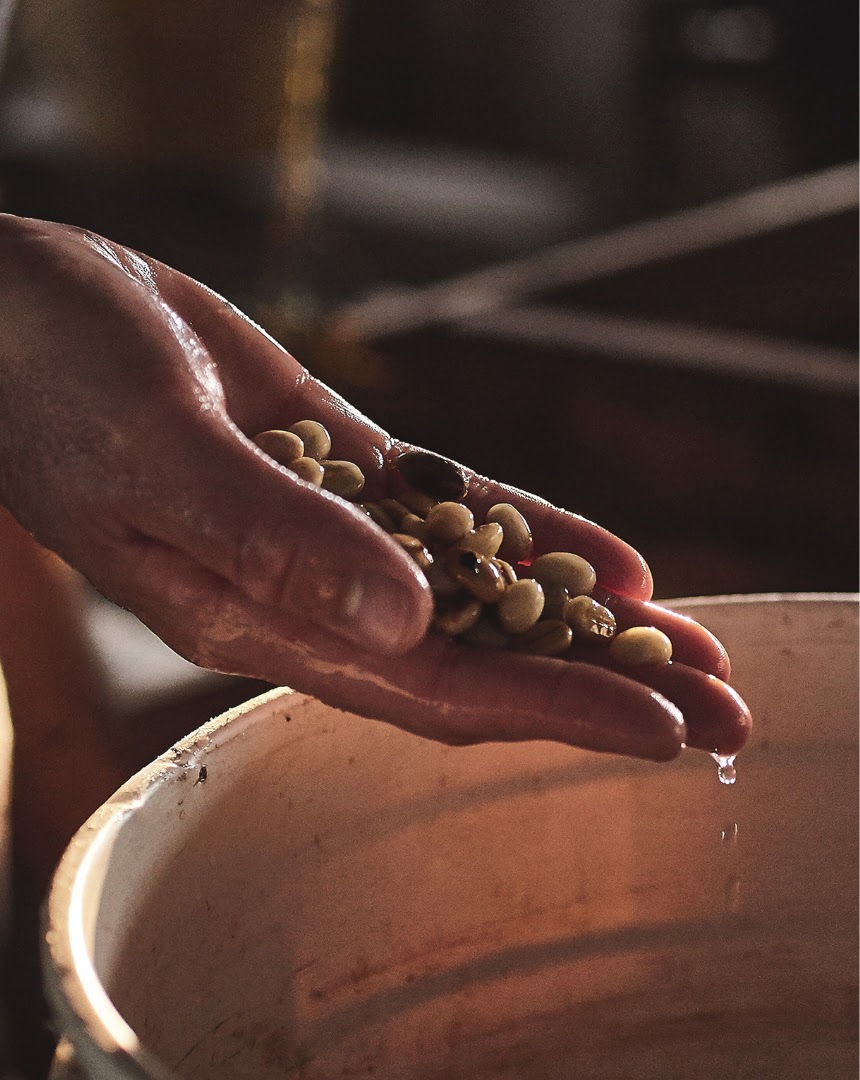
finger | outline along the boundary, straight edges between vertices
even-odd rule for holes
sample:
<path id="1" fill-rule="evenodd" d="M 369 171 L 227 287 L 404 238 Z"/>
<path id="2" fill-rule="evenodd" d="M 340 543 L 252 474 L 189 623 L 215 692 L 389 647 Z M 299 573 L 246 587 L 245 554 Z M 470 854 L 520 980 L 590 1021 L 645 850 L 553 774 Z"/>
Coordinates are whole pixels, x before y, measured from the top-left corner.
<path id="1" fill-rule="evenodd" d="M 675 704 L 684 716 L 687 728 L 686 744 L 691 747 L 725 754 L 737 752 L 748 740 L 753 724 L 747 705 L 727 683 L 714 675 L 673 658 L 671 663 L 659 666 L 644 665 L 624 670 L 627 676 L 657 691 Z M 574 647 L 563 657 L 566 663 L 591 664 L 607 671 L 615 671 L 608 649 L 588 645 Z"/>
<path id="2" fill-rule="evenodd" d="M 638 675 L 642 681 L 674 702 L 687 718 L 687 746 L 725 755 L 737 753 L 746 743 L 751 732 L 752 722 L 748 707 L 736 692 L 724 682 L 711 675 L 675 662 Z"/>
<path id="3" fill-rule="evenodd" d="M 217 414 L 206 413 L 188 419 L 172 449 L 169 470 L 160 470 L 150 461 L 150 472 L 157 476 L 157 488 L 133 490 L 124 507 L 125 519 L 143 536 L 161 541 L 191 557 L 260 604 L 292 612 L 332 633 L 371 648 L 395 653 L 412 646 L 425 634 L 433 606 L 427 582 L 411 559 L 359 510 L 298 478 L 269 459 Z M 179 420 L 174 419 L 173 432 L 180 430 Z"/>
<path id="4" fill-rule="evenodd" d="M 666 760 L 676 756 L 687 733 L 679 711 L 655 691 L 617 673 L 587 665 L 566 664 L 544 658 L 496 654 L 464 647 L 435 635 L 395 661 L 343 643 L 294 612 L 277 613 L 253 600 L 185 555 L 163 545 L 142 541 L 133 555 L 146 566 L 146 574 L 133 579 L 122 571 L 123 560 L 130 557 L 129 549 L 112 555 L 116 575 L 124 584 L 124 599 L 166 642 L 193 661 L 215 669 L 291 686 L 338 707 L 399 726 L 420 735 L 458 744 L 495 740 L 550 739 L 595 750 Z M 156 595 L 151 594 L 153 580 L 161 582 Z"/>
<path id="5" fill-rule="evenodd" d="M 687 616 L 670 610 L 656 603 L 639 601 L 626 597 L 598 594 L 594 597 L 611 610 L 615 616 L 619 632 L 634 626 L 653 626 L 666 633 L 672 642 L 672 655 L 674 660 L 728 682 L 730 675 L 730 664 L 728 654 L 718 639 L 703 626 Z"/>
<path id="6" fill-rule="evenodd" d="M 404 665 L 389 674 L 395 678 L 384 696 L 377 682 L 356 686 L 347 670 L 325 680 L 312 692 L 344 707 L 350 707 L 422 734 L 455 743 L 548 739 L 596 751 L 616 753 L 662 761 L 676 757 L 687 735 L 682 714 L 669 700 L 632 679 L 585 664 L 564 664 L 549 658 L 472 649 L 434 635 L 421 647 L 404 655 Z"/>
<path id="7" fill-rule="evenodd" d="M 649 568 L 638 552 L 611 532 L 581 516 L 554 506 L 539 497 L 493 481 L 459 465 L 468 478 L 468 492 L 465 500 L 475 515 L 476 521 L 483 521 L 488 510 L 498 502 L 510 502 L 523 514 L 531 529 L 535 543 L 535 555 L 557 550 L 574 552 L 588 560 L 595 568 L 600 586 L 608 591 L 641 599 L 648 599 L 652 591 L 652 581 Z M 401 453 L 419 448 L 397 442 L 388 452 L 389 467 Z M 396 497 L 398 486 L 402 487 L 404 482 L 395 469 L 388 468 L 391 474 L 391 491 Z"/>

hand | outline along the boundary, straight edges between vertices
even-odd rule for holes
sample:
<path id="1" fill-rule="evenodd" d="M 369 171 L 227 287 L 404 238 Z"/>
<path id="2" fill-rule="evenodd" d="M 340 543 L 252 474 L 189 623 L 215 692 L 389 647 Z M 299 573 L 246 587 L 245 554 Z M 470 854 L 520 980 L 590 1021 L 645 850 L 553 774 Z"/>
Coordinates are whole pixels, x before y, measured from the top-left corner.
<path id="1" fill-rule="evenodd" d="M 0 216 L 0 496 L 22 524 L 84 574 L 105 595 L 134 612 L 180 654 L 205 667 L 294 686 L 331 704 L 451 743 L 539 738 L 657 759 L 672 759 L 684 744 L 731 753 L 745 743 L 750 723 L 747 708 L 726 684 L 728 661 L 720 643 L 694 622 L 649 603 L 651 577 L 639 554 L 602 528 L 531 496 L 473 475 L 468 501 L 475 511 L 506 500 L 522 509 L 533 529 L 537 550 L 571 550 L 586 557 L 597 569 L 599 589 L 623 626 L 658 625 L 673 639 L 674 663 L 636 679 L 611 671 L 586 649 L 564 660 L 476 650 L 427 632 L 433 604 L 427 583 L 406 554 L 357 508 L 303 482 L 265 456 L 250 440 L 256 433 L 307 418 L 319 419 L 331 432 L 336 456 L 357 462 L 367 476 L 369 497 L 385 494 L 391 458 L 405 449 L 310 375 L 296 360 L 221 297 L 160 263 L 73 227 Z"/>

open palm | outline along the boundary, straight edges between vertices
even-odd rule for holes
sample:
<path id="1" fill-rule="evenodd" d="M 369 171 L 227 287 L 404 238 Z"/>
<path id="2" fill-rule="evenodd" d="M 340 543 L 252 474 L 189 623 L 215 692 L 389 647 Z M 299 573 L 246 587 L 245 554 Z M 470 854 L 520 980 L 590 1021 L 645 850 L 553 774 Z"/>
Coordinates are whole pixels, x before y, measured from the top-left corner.
<path id="1" fill-rule="evenodd" d="M 179 653 L 206 667 L 293 686 L 334 705 L 452 743 L 537 738 L 659 759 L 675 757 L 683 744 L 729 753 L 741 748 L 749 733 L 749 712 L 726 683 L 730 669 L 724 650 L 702 626 L 649 602 L 652 580 L 643 559 L 620 539 L 580 517 L 481 476 L 471 475 L 467 501 L 477 516 L 500 500 L 516 505 L 531 523 L 537 553 L 563 549 L 583 555 L 597 569 L 597 593 L 615 613 L 619 626 L 660 626 L 673 641 L 673 663 L 627 676 L 606 667 L 599 650 L 574 648 L 561 659 L 473 649 L 429 631 L 433 600 L 427 583 L 405 552 L 359 509 L 299 479 L 265 455 L 251 440 L 260 431 L 313 417 L 330 429 L 336 457 L 355 461 L 365 473 L 370 498 L 389 493 L 392 460 L 407 447 L 379 429 L 306 371 L 295 359 L 220 296 L 162 264 L 72 227 L 5 217 L 0 229 L 0 496 L 24 526 L 88 577 L 105 595 L 133 611 Z"/>

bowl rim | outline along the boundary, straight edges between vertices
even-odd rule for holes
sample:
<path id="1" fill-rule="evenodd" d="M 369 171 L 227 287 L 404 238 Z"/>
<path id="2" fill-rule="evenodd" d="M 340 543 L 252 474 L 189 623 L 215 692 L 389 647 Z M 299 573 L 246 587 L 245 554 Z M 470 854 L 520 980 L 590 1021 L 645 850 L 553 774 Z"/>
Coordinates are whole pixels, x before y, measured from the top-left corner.
<path id="1" fill-rule="evenodd" d="M 177 1080 L 176 1075 L 140 1043 L 140 1039 L 118 1011 L 96 972 L 89 946 L 83 899 L 92 882 L 93 867 L 104 848 L 113 841 L 125 819 L 143 805 L 150 795 L 178 773 L 195 767 L 199 755 L 218 737 L 219 744 L 241 735 L 262 706 L 276 706 L 281 699 L 297 693 L 288 687 L 277 687 L 221 714 L 194 731 L 127 780 L 76 832 L 57 866 L 42 911 L 41 955 L 46 997 L 62 1040 L 61 1068 L 75 1058 L 84 1063 L 109 1059 L 116 1076 L 126 1080 Z M 687 597 L 656 601 L 678 611 L 705 606 L 718 607 L 759 605 L 783 602 L 860 604 L 860 593 L 835 592 L 783 593 L 766 593 Z"/>
<path id="2" fill-rule="evenodd" d="M 71 839 L 55 871 L 42 911 L 41 953 L 46 995 L 60 1032 L 84 1061 L 108 1056 L 119 1077 L 130 1080 L 175 1080 L 175 1074 L 141 1044 L 137 1035 L 117 1010 L 97 973 L 89 945 L 83 902 L 98 855 L 114 840 L 125 819 L 142 806 L 153 793 L 177 775 L 195 767 L 200 753 L 209 747 L 219 733 L 229 727 L 228 741 L 241 735 L 261 706 L 295 694 L 291 688 L 278 686 L 208 721 L 132 776 L 92 814 Z"/>

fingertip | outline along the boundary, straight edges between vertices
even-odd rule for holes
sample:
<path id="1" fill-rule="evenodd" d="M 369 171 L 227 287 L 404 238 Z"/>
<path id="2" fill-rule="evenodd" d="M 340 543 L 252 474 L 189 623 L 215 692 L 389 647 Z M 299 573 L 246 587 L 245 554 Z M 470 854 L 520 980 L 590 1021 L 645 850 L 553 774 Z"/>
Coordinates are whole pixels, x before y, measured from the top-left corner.
<path id="1" fill-rule="evenodd" d="M 587 749 L 614 753 L 656 761 L 669 761 L 678 756 L 687 738 L 685 718 L 678 706 L 656 690 L 624 675 L 585 663 L 574 661 L 564 665 L 563 676 L 553 702 L 557 716 L 555 737 Z"/>
<path id="2" fill-rule="evenodd" d="M 432 615 L 432 596 L 426 580 L 417 566 L 408 565 L 397 570 L 368 568 L 357 580 L 349 601 L 348 617 L 349 635 L 371 650 L 386 655 L 398 655 L 416 646 L 426 635 Z"/>
<path id="3" fill-rule="evenodd" d="M 720 640 L 710 631 L 704 628 L 712 650 L 713 660 L 710 668 L 702 668 L 722 681 L 728 683 L 731 676 L 731 662 L 727 650 Z"/>
<path id="4" fill-rule="evenodd" d="M 641 571 L 641 579 L 639 585 L 639 594 L 643 600 L 650 601 L 653 595 L 654 584 L 652 572 L 644 557 L 636 549 L 631 549 L 633 553 L 638 561 Z"/>
<path id="5" fill-rule="evenodd" d="M 608 552 L 600 561 L 595 556 L 595 565 L 598 570 L 598 590 L 616 596 L 620 599 L 635 602 L 650 602 L 653 594 L 653 578 L 649 565 L 638 551 L 612 535 L 616 548 Z"/>
<path id="6" fill-rule="evenodd" d="M 686 744 L 692 748 L 725 754 L 737 753 L 749 740 L 753 721 L 748 706 L 735 690 L 719 678 L 673 661 L 665 667 L 642 673 L 642 677 L 654 688 L 667 695 L 683 709 L 688 721 Z"/>
<path id="7" fill-rule="evenodd" d="M 674 649 L 673 657 L 688 666 L 693 667 L 724 682 L 730 680 L 731 666 L 727 650 L 713 632 L 683 612 L 673 611 L 666 618 L 666 632 L 672 640 Z M 656 604 L 649 604 L 649 610 L 660 613 L 669 611 Z"/>
<path id="8" fill-rule="evenodd" d="M 707 730 L 703 730 L 690 745 L 694 747 L 723 755 L 733 755 L 742 750 L 751 736 L 753 724 L 752 716 L 748 706 L 734 688 L 719 680 L 713 679 L 714 683 L 718 685 L 718 694 L 724 719 L 722 724 L 712 737 Z"/>
<path id="9" fill-rule="evenodd" d="M 236 529 L 244 528 L 232 580 L 256 602 L 302 618 L 333 636 L 371 653 L 395 655 L 413 648 L 426 634 L 432 615 L 432 598 L 428 582 L 414 561 L 354 503 L 307 482 L 255 452 L 254 464 L 261 479 Z"/>

